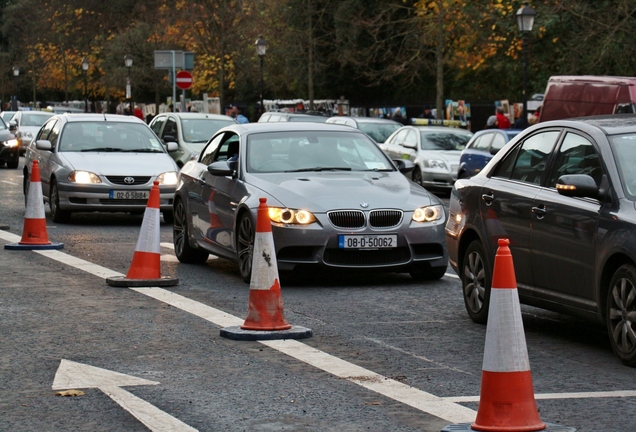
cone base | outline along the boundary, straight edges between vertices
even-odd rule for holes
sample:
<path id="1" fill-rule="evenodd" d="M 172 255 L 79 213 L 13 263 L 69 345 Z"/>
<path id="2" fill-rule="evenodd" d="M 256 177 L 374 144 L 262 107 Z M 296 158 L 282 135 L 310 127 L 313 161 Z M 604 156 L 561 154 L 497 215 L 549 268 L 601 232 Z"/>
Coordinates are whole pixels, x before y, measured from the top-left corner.
<path id="1" fill-rule="evenodd" d="M 63 249 L 64 245 L 63 243 L 52 242 L 45 244 L 23 244 L 19 243 L 7 244 L 4 245 L 4 249 L 13 250 L 44 250 L 59 249 Z"/>
<path id="2" fill-rule="evenodd" d="M 471 423 L 463 423 L 461 424 L 451 424 L 444 427 L 440 432 L 475 432 L 476 430 L 471 428 Z M 533 429 L 534 432 L 540 430 L 548 432 L 575 432 L 578 430 L 572 427 L 561 425 L 554 424 L 550 423 L 545 423 L 546 427 L 543 429 Z M 500 431 L 507 431 L 512 429 L 501 428 Z"/>
<path id="3" fill-rule="evenodd" d="M 154 279 L 132 279 L 121 276 L 112 277 L 106 278 L 106 282 L 109 286 L 118 287 L 160 287 L 173 286 L 178 285 L 180 279 L 165 276 L 160 278 Z"/>
<path id="4" fill-rule="evenodd" d="M 263 340 L 299 339 L 309 338 L 313 335 L 313 330 L 299 326 L 291 326 L 291 328 L 287 330 L 277 330 L 273 331 L 259 330 L 248 330 L 244 329 L 239 326 L 233 326 L 229 327 L 223 328 L 220 331 L 220 336 L 235 340 L 244 340 L 248 341 Z"/>

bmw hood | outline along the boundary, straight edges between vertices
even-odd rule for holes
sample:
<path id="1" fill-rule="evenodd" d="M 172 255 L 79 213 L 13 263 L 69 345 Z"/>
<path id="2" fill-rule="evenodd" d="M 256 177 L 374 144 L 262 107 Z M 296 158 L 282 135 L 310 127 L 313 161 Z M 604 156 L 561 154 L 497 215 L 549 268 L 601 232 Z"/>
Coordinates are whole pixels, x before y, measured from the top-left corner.
<path id="1" fill-rule="evenodd" d="M 323 212 L 334 209 L 391 208 L 409 210 L 432 204 L 440 204 L 439 200 L 420 186 L 412 182 L 398 172 L 309 172 L 305 173 L 252 175 L 245 179 L 257 188 L 265 191 L 274 198 L 282 205 L 291 208 L 302 208 L 315 212 Z"/>
<path id="2" fill-rule="evenodd" d="M 74 170 L 84 170 L 92 172 L 99 175 L 132 175 L 155 176 L 164 172 L 173 171 L 178 171 L 178 167 L 174 163 L 171 157 L 165 153 L 112 153 L 90 152 L 62 152 L 59 157 L 66 159 L 68 167 Z"/>

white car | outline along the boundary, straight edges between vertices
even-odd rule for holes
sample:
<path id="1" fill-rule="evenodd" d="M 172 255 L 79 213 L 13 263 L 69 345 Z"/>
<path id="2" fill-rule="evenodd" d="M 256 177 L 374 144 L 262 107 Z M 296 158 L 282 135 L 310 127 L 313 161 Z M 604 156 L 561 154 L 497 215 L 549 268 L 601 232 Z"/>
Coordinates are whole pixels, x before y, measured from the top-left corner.
<path id="1" fill-rule="evenodd" d="M 185 165 L 188 161 L 197 159 L 201 151 L 210 138 L 221 128 L 227 126 L 238 123 L 232 117 L 224 115 L 190 112 L 183 113 L 177 112 L 160 113 L 149 123 L 150 127 L 161 139 L 165 145 L 169 142 L 177 142 L 178 148 L 175 152 L 171 152 L 171 155 L 179 167 Z"/>
<path id="2" fill-rule="evenodd" d="M 9 122 L 10 127 L 17 127 L 14 133 L 19 142 L 19 150 L 20 154 L 24 154 L 27 146 L 32 140 L 46 120 L 53 116 L 54 114 L 50 112 L 40 111 L 16 111 Z"/>
<path id="3" fill-rule="evenodd" d="M 391 135 L 380 147 L 392 159 L 409 159 L 415 164 L 415 168 L 412 172 L 412 180 L 428 189 L 443 192 L 449 192 L 457 178 L 460 154 L 474 133 L 463 129 L 448 127 L 422 126 L 403 126 Z"/>

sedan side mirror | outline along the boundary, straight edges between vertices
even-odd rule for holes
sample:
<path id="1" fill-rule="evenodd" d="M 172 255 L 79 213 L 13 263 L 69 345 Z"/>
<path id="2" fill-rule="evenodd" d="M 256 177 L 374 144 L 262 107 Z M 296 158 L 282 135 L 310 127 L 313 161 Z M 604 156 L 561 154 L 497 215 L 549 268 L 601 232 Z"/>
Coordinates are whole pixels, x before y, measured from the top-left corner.
<path id="1" fill-rule="evenodd" d="M 167 142 L 166 147 L 168 152 L 174 152 L 178 150 L 179 148 L 178 144 L 175 142 Z"/>
<path id="2" fill-rule="evenodd" d="M 413 171 L 415 167 L 415 165 L 411 160 L 405 159 L 395 159 L 393 161 L 400 172 L 404 174 Z"/>
<path id="3" fill-rule="evenodd" d="M 599 198 L 599 187 L 591 176 L 584 174 L 570 174 L 568 175 L 564 175 L 558 178 L 556 185 L 557 191 L 562 195 L 572 197 L 587 197 L 597 199 Z"/>
<path id="4" fill-rule="evenodd" d="M 218 176 L 230 176 L 234 174 L 234 170 L 230 166 L 227 161 L 217 161 L 210 164 L 207 168 L 208 172 L 213 175 Z"/>
<path id="5" fill-rule="evenodd" d="M 51 151 L 52 149 L 52 145 L 50 141 L 48 140 L 37 140 L 36 143 L 36 149 L 46 151 Z"/>
<path id="6" fill-rule="evenodd" d="M 12 133 L 13 132 L 17 131 L 18 127 L 18 123 L 15 121 L 11 121 L 9 124 L 9 129 Z"/>
<path id="7" fill-rule="evenodd" d="M 175 137 L 171 135 L 165 135 L 163 138 L 164 143 L 175 142 L 176 144 L 177 140 L 176 137 Z"/>
<path id="8" fill-rule="evenodd" d="M 400 145 L 406 148 L 416 148 L 416 145 L 411 143 L 409 143 L 403 142 L 405 143 L 400 143 Z"/>

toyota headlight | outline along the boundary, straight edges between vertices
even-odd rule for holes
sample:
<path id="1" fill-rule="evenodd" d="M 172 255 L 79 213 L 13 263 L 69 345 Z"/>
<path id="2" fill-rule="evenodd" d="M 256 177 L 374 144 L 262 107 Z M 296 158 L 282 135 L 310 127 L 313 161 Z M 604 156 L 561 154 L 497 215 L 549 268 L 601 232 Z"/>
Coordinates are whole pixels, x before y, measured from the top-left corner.
<path id="1" fill-rule="evenodd" d="M 177 172 L 171 171 L 172 172 L 167 172 L 160 174 L 157 178 L 157 182 L 158 180 L 159 184 L 166 185 L 175 185 L 177 184 L 178 174 Z"/>
<path id="2" fill-rule="evenodd" d="M 433 168 L 443 169 L 446 170 L 448 169 L 445 162 L 442 160 L 438 160 L 433 159 L 426 161 L 428 166 L 428 167 Z"/>
<path id="3" fill-rule="evenodd" d="M 444 214 L 443 205 L 433 205 L 431 206 L 421 207 L 416 209 L 413 214 L 412 220 L 416 222 L 430 222 L 441 219 Z"/>
<path id="4" fill-rule="evenodd" d="M 94 184 L 101 183 L 101 179 L 94 173 L 86 171 L 74 171 L 69 174 L 68 179 L 69 181 L 80 184 Z"/>
<path id="5" fill-rule="evenodd" d="M 304 210 L 296 210 L 287 208 L 269 207 L 269 214 L 270 220 L 277 223 L 294 224 L 305 225 L 310 224 L 316 221 L 315 216 L 311 212 Z"/>
<path id="6" fill-rule="evenodd" d="M 18 146 L 19 145 L 19 141 L 16 139 L 12 139 L 8 140 L 3 142 L 3 143 L 5 147 L 8 147 L 13 148 Z"/>

